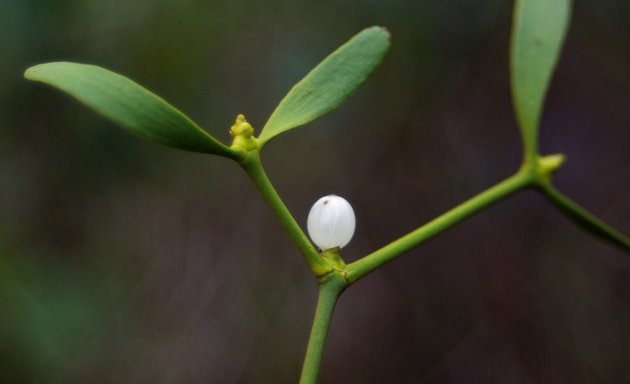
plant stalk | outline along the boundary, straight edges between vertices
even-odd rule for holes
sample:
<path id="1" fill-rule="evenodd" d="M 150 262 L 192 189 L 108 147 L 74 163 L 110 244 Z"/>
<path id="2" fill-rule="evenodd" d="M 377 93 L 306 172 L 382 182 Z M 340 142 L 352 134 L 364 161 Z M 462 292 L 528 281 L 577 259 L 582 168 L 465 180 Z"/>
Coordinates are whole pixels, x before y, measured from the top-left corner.
<path id="1" fill-rule="evenodd" d="M 536 182 L 536 174 L 524 166 L 519 172 L 459 205 L 406 235 L 374 252 L 348 265 L 345 270 L 349 283 L 354 283 L 381 266 L 428 240 L 436 236 L 451 227 L 481 210 Z"/>
<path id="2" fill-rule="evenodd" d="M 550 183 L 540 188 L 541 192 L 562 212 L 584 229 L 615 245 L 620 247 L 626 251 L 630 250 L 630 239 L 621 233 L 593 215 L 578 204 L 554 188 Z"/>
<path id="3" fill-rule="evenodd" d="M 346 280 L 341 276 L 335 273 L 331 275 L 326 281 L 320 283 L 318 301 L 304 361 L 300 380 L 300 384 L 315 384 L 319 373 L 323 352 L 335 306 L 339 296 L 347 286 Z"/>
<path id="4" fill-rule="evenodd" d="M 313 273 L 318 277 L 325 275 L 333 270 L 321 257 L 292 215 L 276 191 L 265 172 L 258 151 L 250 151 L 240 164 L 252 180 L 262 195 L 267 204 L 271 209 L 293 241 L 300 252 L 304 257 Z"/>

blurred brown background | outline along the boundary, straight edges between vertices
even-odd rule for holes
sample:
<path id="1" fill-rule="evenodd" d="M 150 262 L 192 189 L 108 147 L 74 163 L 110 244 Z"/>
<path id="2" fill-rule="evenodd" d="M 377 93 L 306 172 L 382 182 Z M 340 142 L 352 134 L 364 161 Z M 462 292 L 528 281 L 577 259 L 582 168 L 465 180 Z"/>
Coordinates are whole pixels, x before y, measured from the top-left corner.
<path id="1" fill-rule="evenodd" d="M 326 55 L 364 27 L 384 24 L 393 34 L 393 49 L 373 77 L 345 106 L 314 123 L 277 138 L 265 149 L 264 162 L 281 195 L 303 225 L 312 201 L 332 192 L 350 199 L 357 214 L 358 230 L 343 256 L 351 261 L 393 240 L 516 171 L 522 153 L 510 103 L 508 53 L 512 2 L 495 0 L 343 1 L 63 0 L 0 0 L 0 383 L 296 383 L 316 301 L 316 287 L 304 263 L 242 172 L 228 160 L 168 149 L 139 140 L 56 91 L 22 80 L 22 72 L 30 65 L 55 59 L 94 63 L 125 74 L 166 98 L 224 142 L 235 115 L 243 112 L 258 130 L 287 90 Z M 343 295 L 334 319 L 320 377 L 323 383 L 630 383 L 630 256 L 577 229 L 537 194 L 528 190 L 476 216 L 371 275 Z M 630 4 L 627 0 L 576 0 L 568 39 L 542 120 L 542 153 L 565 152 L 569 160 L 557 176 L 557 187 L 626 234 L 630 232 Z"/>

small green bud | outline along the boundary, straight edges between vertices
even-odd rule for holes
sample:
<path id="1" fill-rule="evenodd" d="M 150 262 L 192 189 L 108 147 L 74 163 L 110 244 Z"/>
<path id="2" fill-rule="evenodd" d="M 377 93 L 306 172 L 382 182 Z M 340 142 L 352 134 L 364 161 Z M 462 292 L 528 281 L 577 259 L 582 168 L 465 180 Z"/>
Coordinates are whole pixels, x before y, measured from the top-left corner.
<path id="1" fill-rule="evenodd" d="M 562 166 L 566 160 L 566 156 L 563 154 L 553 154 L 538 158 L 538 164 L 541 169 L 545 172 L 554 172 Z"/>
<path id="2" fill-rule="evenodd" d="M 231 127 L 229 131 L 230 135 L 234 138 L 231 147 L 233 148 L 237 147 L 243 149 L 248 152 L 254 150 L 258 149 L 258 140 L 253 136 L 254 132 L 254 128 L 247 122 L 243 114 L 239 114 L 236 119 L 234 123 Z"/>

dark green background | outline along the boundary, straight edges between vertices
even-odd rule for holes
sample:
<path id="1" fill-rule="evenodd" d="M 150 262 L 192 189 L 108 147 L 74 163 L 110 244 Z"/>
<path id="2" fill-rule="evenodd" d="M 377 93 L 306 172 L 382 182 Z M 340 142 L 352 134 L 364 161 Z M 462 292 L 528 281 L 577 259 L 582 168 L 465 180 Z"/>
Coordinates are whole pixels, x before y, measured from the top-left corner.
<path id="1" fill-rule="evenodd" d="M 27 66 L 56 59 L 94 63 L 125 74 L 172 102 L 222 141 L 229 142 L 227 131 L 237 113 L 244 113 L 258 131 L 287 90 L 327 54 L 364 27 L 384 24 L 393 34 L 392 50 L 374 76 L 346 105 L 318 121 L 273 140 L 262 155 L 271 178 L 302 225 L 312 202 L 324 194 L 335 193 L 350 199 L 357 214 L 357 233 L 343 255 L 351 261 L 393 240 L 515 171 L 522 153 L 510 103 L 508 53 L 512 2 L 496 0 L 344 1 L 60 0 L 0 0 L 0 383 L 284 383 L 297 382 L 317 290 L 306 266 L 242 172 L 229 160 L 172 150 L 139 140 L 54 90 L 21 79 Z M 413 383 L 630 382 L 630 256 L 577 229 L 536 193 L 527 191 L 482 213 L 361 281 L 343 296 L 334 319 L 322 367 L 322 383 Z M 568 163 L 557 175 L 557 187 L 623 232 L 630 235 L 630 4 L 627 0 L 577 0 L 568 37 L 542 120 L 542 153 L 566 152 Z"/>

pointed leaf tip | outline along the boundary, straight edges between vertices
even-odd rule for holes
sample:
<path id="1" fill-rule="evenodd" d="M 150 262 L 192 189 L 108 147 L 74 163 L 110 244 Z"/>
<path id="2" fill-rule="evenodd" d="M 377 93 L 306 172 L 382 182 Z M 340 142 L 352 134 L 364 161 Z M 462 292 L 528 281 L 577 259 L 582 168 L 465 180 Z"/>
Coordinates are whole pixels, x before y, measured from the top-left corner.
<path id="1" fill-rule="evenodd" d="M 235 158 L 234 152 L 211 136 L 180 111 L 161 98 L 128 78 L 98 66 L 67 62 L 53 62 L 34 66 L 27 69 L 24 74 L 25 79 L 44 83 L 65 92 L 102 115 L 132 132 L 150 140 L 172 147 L 189 151 L 209 153 Z"/>
<path id="2" fill-rule="evenodd" d="M 375 26 L 363 30 L 327 57 L 292 88 L 279 104 L 263 128 L 259 138 L 261 146 L 279 134 L 308 123 L 337 108 L 362 85 L 381 62 L 389 48 L 391 36 L 388 30 L 383 27 Z"/>

